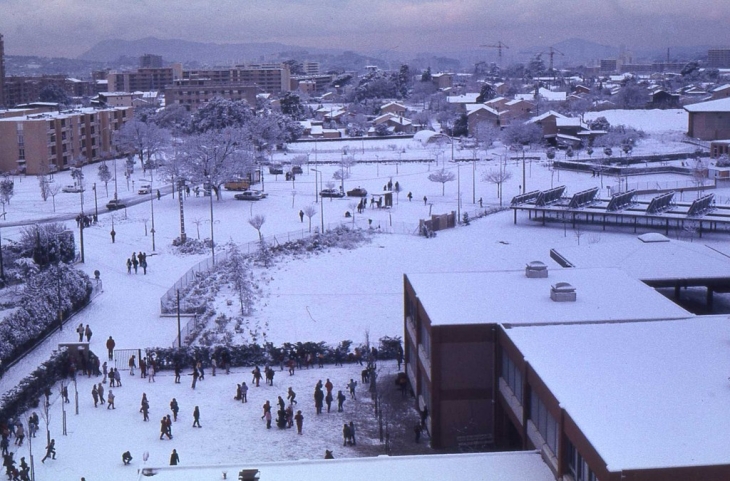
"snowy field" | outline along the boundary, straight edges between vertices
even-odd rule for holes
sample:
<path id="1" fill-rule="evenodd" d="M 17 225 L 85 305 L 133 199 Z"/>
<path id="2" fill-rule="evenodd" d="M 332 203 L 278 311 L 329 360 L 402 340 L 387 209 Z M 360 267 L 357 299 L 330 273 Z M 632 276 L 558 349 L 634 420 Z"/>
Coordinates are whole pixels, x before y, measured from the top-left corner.
<path id="1" fill-rule="evenodd" d="M 133 377 L 118 392 L 116 412 L 92 406 L 89 380 L 79 379 L 80 415 L 68 414 L 68 436 L 61 436 L 61 402 L 56 398 L 50 431 L 57 442 L 58 460 L 39 464 L 40 441 L 34 445 L 38 480 L 109 480 L 134 479 L 144 451 L 151 453 L 147 464 L 165 464 L 173 447 L 180 453 L 181 463 L 224 464 L 234 459 L 269 461 L 318 457 L 341 439 L 338 427 L 350 410 L 368 410 L 367 401 L 347 402 L 345 415 L 333 414 L 316 420 L 310 396 L 317 379 L 331 377 L 339 387 L 360 372 L 356 367 L 297 372 L 292 378 L 277 372 L 276 388 L 262 387 L 250 393 L 250 405 L 242 406 L 232 401 L 236 383 L 250 380 L 250 369 L 240 368 L 229 376 L 209 377 L 193 392 L 186 377 L 181 385 L 174 385 L 168 372 L 160 374 L 155 385 Z M 439 234 L 434 240 L 407 234 L 374 234 L 370 242 L 354 250 L 332 249 L 329 253 L 290 259 L 259 275 L 264 282 L 251 322 L 267 329 L 267 339 L 275 344 L 290 341 L 364 342 L 366 331 L 374 341 L 383 336 L 402 336 L 402 289 L 404 272 L 465 271 L 493 269 L 518 269 L 531 260 L 549 261 L 549 248 L 619 240 L 633 234 L 584 230 L 580 238 L 562 228 L 533 226 L 522 214 L 514 226 L 511 210 Z M 119 349 L 172 345 L 176 332 L 176 319 L 160 317 L 160 297 L 193 265 L 209 255 L 179 256 L 170 244 L 180 234 L 179 205 L 164 186 L 162 200 L 154 200 L 155 250 L 150 233 L 152 212 L 149 199 L 112 214 L 103 207 L 114 191 L 111 182 L 108 197 L 103 186 L 98 185 L 99 224 L 84 230 L 85 263 L 78 266 L 90 275 L 98 268 L 103 282 L 103 293 L 41 346 L 8 371 L 0 381 L 0 392 L 5 392 L 47 358 L 59 342 L 75 340 L 74 326 L 89 323 L 94 332 L 90 347 L 103 358 L 105 339 L 112 334 Z M 496 161 L 467 162 L 458 167 L 449 162 L 451 151 L 438 155 L 438 164 L 406 161 L 434 157 L 434 152 L 405 141 L 350 141 L 350 149 L 365 149 L 355 159 L 369 162 L 354 165 L 344 190 L 359 186 L 376 193 L 391 179 L 403 189 L 392 209 L 368 209 L 353 220 L 357 227 L 392 228 L 399 232 L 415 232 L 419 219 L 456 210 L 460 196 L 462 212 L 476 210 L 481 197 L 485 207 L 499 205 L 495 185 L 480 181 L 482 173 L 498 167 Z M 315 168 L 322 170 L 325 183 L 330 180 L 342 155 L 342 145 L 317 146 L 317 166 L 310 146 L 294 145 L 289 156 L 308 152 L 311 164 L 292 182 L 266 174 L 265 188 L 270 197 L 257 202 L 237 201 L 225 190 L 221 201 L 213 200 L 213 227 L 216 243 L 252 243 L 259 235 L 247 222 L 255 214 L 265 215 L 262 235 L 271 244 L 308 234 L 307 218 L 300 222 L 298 210 L 313 204 L 318 209 L 311 226 L 325 224 L 326 230 L 341 222 L 353 223 L 343 216 L 358 200 L 334 199 L 315 204 Z M 16 194 L 7 207 L 6 224 L 0 224 L 2 239 L 19 239 L 19 228 L 8 224 L 54 216 L 51 200 L 42 202 L 35 178 L 16 179 Z M 291 384 L 305 406 L 305 435 L 299 437 L 288 431 L 267 432 L 259 418 L 261 402 L 283 394 Z M 527 190 L 565 184 L 571 194 L 600 184 L 601 180 L 588 174 L 550 172 L 543 161 L 526 165 Z M 210 237 L 210 198 L 193 196 L 184 199 L 187 237 Z M 667 111 L 658 111 L 652 136 L 659 152 L 674 152 L 681 146 L 666 140 L 680 137 L 686 126 L 665 117 Z M 174 440 L 159 441 L 159 419 L 173 396 L 181 403 L 181 420 L 173 428 Z M 504 186 L 504 204 L 522 190 L 522 164 L 511 160 L 506 166 L 514 175 Z M 55 213 L 73 217 L 80 211 L 80 194 L 58 194 Z M 148 274 L 127 274 L 125 262 L 132 252 L 148 252 Z M 443 187 L 426 177 L 442 165 L 458 174 L 461 194 L 457 195 L 457 180 Z M 362 447 L 339 449 L 339 457 L 370 455 L 377 440 L 364 438 Z M 150 423 L 144 423 L 138 411 L 142 391 L 147 393 L 151 404 Z M 127 201 L 144 199 L 120 179 L 119 196 Z M 719 248 L 727 242 L 727 235 L 708 235 L 702 242 Z M 192 429 L 192 407 L 200 404 L 203 429 Z M 94 213 L 93 191 L 86 190 L 83 211 Z M 121 466 L 121 452 L 132 450 L 134 468 Z M 687 178 L 670 174 L 653 176 L 651 181 L 673 181 Z M 96 165 L 84 168 L 88 184 L 96 178 Z M 71 183 L 67 173 L 55 176 L 63 186 Z M 402 143 L 400 156 L 389 144 Z M 25 445 L 14 458 L 29 455 Z M 113 215 L 116 243 L 110 240 Z M 725 188 L 714 191 L 727 197 L 730 193 Z M 137 185 L 143 181 L 141 172 L 134 176 Z M 470 152 L 455 157 L 472 158 Z M 67 223 L 78 234 L 75 223 Z"/>

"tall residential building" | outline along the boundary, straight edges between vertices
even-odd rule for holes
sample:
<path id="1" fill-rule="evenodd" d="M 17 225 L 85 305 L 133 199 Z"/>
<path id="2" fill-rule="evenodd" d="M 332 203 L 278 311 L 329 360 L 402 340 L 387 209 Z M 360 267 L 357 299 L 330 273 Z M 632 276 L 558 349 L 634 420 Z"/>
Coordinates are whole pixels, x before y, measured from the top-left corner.
<path id="1" fill-rule="evenodd" d="M 4 93 L 5 75 L 4 52 L 4 43 L 3 36 L 4 35 L 0 34 L 0 107 L 5 107 L 5 97 Z"/>
<path id="2" fill-rule="evenodd" d="M 163 61 L 162 56 L 158 55 L 149 54 L 145 54 L 139 58 L 140 68 L 163 68 Z"/>
<path id="3" fill-rule="evenodd" d="M 717 68 L 730 68 L 730 48 L 719 48 L 715 49 L 708 49 L 708 67 Z"/>
<path id="4" fill-rule="evenodd" d="M 35 175 L 69 169 L 81 160 L 84 164 L 102 160 L 107 152 L 112 152 L 112 133 L 120 129 L 124 123 L 133 117 L 133 107 L 117 107 L 100 109 L 90 108 L 75 109 L 58 112 L 38 112 L 38 108 L 13 111 L 14 115 L 0 118 L 0 143 L 3 147 L 0 151 L 0 172 L 23 172 L 30 175 Z"/>
<path id="5" fill-rule="evenodd" d="M 290 72 L 289 67 L 285 64 L 274 63 L 276 64 L 259 64 L 241 65 L 226 69 L 210 69 L 192 70 L 183 72 L 183 79 L 207 79 L 213 82 L 220 83 L 225 83 L 246 84 L 256 86 L 264 93 L 277 94 L 290 90 Z"/>
<path id="6" fill-rule="evenodd" d="M 259 88 L 248 83 L 226 81 L 225 82 L 215 81 L 205 78 L 177 80 L 165 89 L 165 102 L 167 107 L 176 104 L 182 105 L 189 111 L 194 111 L 203 106 L 216 96 L 233 101 L 246 100 L 252 108 L 256 105 L 256 96 Z"/>
<path id="7" fill-rule="evenodd" d="M 108 92 L 160 91 L 165 89 L 168 85 L 172 85 L 173 81 L 182 78 L 182 65 L 178 63 L 168 67 L 154 68 L 142 68 L 132 71 L 110 71 L 107 77 L 108 83 Z"/>

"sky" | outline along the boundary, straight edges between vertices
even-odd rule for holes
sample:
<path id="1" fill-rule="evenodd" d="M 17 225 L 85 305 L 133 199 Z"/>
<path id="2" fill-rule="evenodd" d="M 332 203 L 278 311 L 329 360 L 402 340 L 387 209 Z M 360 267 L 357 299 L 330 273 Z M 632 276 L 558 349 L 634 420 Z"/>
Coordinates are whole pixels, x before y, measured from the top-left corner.
<path id="1" fill-rule="evenodd" d="M 223 43 L 277 42 L 305 47 L 335 48 L 365 52 L 397 52 L 405 54 L 430 51 L 443 52 L 466 50 L 502 41 L 513 49 L 542 45 L 548 46 L 570 38 L 579 38 L 613 46 L 661 48 L 682 45 L 730 46 L 730 35 L 726 27 L 730 22 L 730 4 L 725 0 L 643 0 L 511 0 L 309 0 L 278 0 L 274 2 L 243 0 L 126 0 L 122 2 L 106 0 L 0 0 L 0 33 L 5 36 L 6 54 L 77 57 L 99 41 L 118 38 L 132 40 L 153 36 L 165 39 L 183 38 L 191 41 Z"/>

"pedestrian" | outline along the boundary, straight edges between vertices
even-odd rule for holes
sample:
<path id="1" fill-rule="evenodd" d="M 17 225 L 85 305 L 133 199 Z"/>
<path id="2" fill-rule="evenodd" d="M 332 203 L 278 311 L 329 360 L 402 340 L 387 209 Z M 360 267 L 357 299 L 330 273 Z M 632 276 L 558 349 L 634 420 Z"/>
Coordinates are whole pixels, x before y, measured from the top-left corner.
<path id="1" fill-rule="evenodd" d="M 192 386 L 191 386 L 194 390 L 196 387 L 197 381 L 199 377 L 200 376 L 198 371 L 195 367 L 192 375 L 193 377 Z"/>
<path id="2" fill-rule="evenodd" d="M 158 188 L 156 192 L 157 196 L 157 197 L 158 202 L 161 198 L 161 193 L 159 189 Z"/>
<path id="3" fill-rule="evenodd" d="M 332 451 L 328 450 L 325 450 L 325 455 L 324 459 L 335 459 L 333 455 Z"/>
<path id="4" fill-rule="evenodd" d="M 114 377 L 115 383 L 117 387 L 121 387 L 122 385 L 121 380 L 121 376 L 119 370 L 120 369 L 115 368 L 114 371 Z"/>
<path id="5" fill-rule="evenodd" d="M 143 270 L 143 274 L 146 275 L 146 271 L 148 266 L 148 264 L 146 260 L 146 254 L 141 258 L 140 263 L 140 268 L 141 266 Z"/>
<path id="6" fill-rule="evenodd" d="M 107 362 L 105 361 L 102 365 L 102 373 L 103 381 L 101 381 L 105 384 L 107 382 L 108 370 L 107 372 L 108 367 L 107 366 Z"/>
<path id="7" fill-rule="evenodd" d="M 479 203 L 481 209 L 483 206 L 483 201 L 482 197 L 479 198 Z"/>
<path id="8" fill-rule="evenodd" d="M 263 419 L 266 417 L 266 413 L 269 412 L 270 414 L 271 407 L 270 402 L 267 400 L 263 405 L 263 413 L 261 419 Z"/>
<path id="9" fill-rule="evenodd" d="M 177 363 L 176 363 L 174 368 L 174 372 L 175 376 L 174 381 L 176 383 L 180 383 L 181 371 L 180 365 Z"/>
<path id="10" fill-rule="evenodd" d="M 241 386 L 241 399 L 242 403 L 246 403 L 247 401 L 247 395 L 248 387 L 244 381 Z"/>
<path id="11" fill-rule="evenodd" d="M 131 274 L 132 264 L 131 259 L 128 258 L 126 262 L 127 268 L 128 275 L 129 274 Z"/>
<path id="12" fill-rule="evenodd" d="M 132 459 L 133 459 L 131 453 L 128 451 L 127 451 L 122 454 L 122 460 L 124 465 L 129 465 Z"/>
<path id="13" fill-rule="evenodd" d="M 107 409 L 115 409 L 115 396 L 112 391 L 110 389 L 107 398 Z"/>
<path id="14" fill-rule="evenodd" d="M 14 444 L 18 446 L 22 446 L 25 435 L 24 427 L 22 423 L 19 421 L 16 426 L 15 435 L 16 439 Z"/>
<path id="15" fill-rule="evenodd" d="M 133 254 L 132 261 L 132 263 L 135 274 L 137 274 L 139 262 L 135 254 Z"/>
<path id="16" fill-rule="evenodd" d="M 147 368 L 147 372 L 148 382 L 156 382 L 155 379 L 156 371 L 155 364 L 154 362 L 150 362 Z"/>
<path id="17" fill-rule="evenodd" d="M 354 446 L 356 445 L 355 430 L 354 424 L 351 420 L 349 423 L 350 436 L 353 447 Z"/>
<path id="18" fill-rule="evenodd" d="M 177 418 L 179 410 L 179 406 L 177 401 L 174 397 L 170 403 L 170 408 L 173 414 L 173 417 L 174 421 L 177 421 Z"/>
<path id="19" fill-rule="evenodd" d="M 94 385 L 91 392 L 94 402 L 94 407 L 96 408 L 98 404 L 98 390 L 96 385 Z"/>
<path id="20" fill-rule="evenodd" d="M 337 397 L 338 403 L 338 412 L 342 412 L 343 410 L 343 405 L 346 399 L 346 396 L 342 393 L 341 389 L 338 393 Z"/>
<path id="21" fill-rule="evenodd" d="M 82 343 L 85 330 L 84 329 L 83 323 L 80 323 L 78 327 L 76 328 L 76 332 L 77 332 L 79 336 L 79 341 L 77 341 Z"/>
<path id="22" fill-rule="evenodd" d="M 112 337 L 113 336 L 109 336 L 108 341 L 107 339 L 106 345 L 108 352 L 108 358 L 109 360 L 113 360 L 113 353 L 115 346 L 115 342 Z"/>
<path id="23" fill-rule="evenodd" d="M 278 396 L 277 404 L 278 404 L 280 410 L 284 410 L 285 408 L 285 403 L 282 397 L 280 396 Z"/>
<path id="24" fill-rule="evenodd" d="M 424 195 L 423 199 L 424 203 L 424 205 L 427 205 L 427 197 Z"/>
<path id="25" fill-rule="evenodd" d="M 196 366 L 199 372 L 199 380 L 202 381 L 204 380 L 204 368 L 202 362 L 203 361 L 198 361 Z"/>
<path id="26" fill-rule="evenodd" d="M 104 392 L 104 388 L 102 384 L 103 383 L 98 383 L 97 388 L 97 390 L 100 402 L 102 405 L 105 404 Z"/>
<path id="27" fill-rule="evenodd" d="M 296 398 L 296 394 L 293 390 L 292 387 L 289 387 L 288 390 L 288 394 L 287 399 L 292 405 L 294 404 L 298 404 L 298 403 L 295 398 Z"/>
<path id="28" fill-rule="evenodd" d="M 271 428 L 272 416 L 270 411 L 266 411 L 264 417 L 266 421 L 266 428 L 269 429 Z"/>
<path id="29" fill-rule="evenodd" d="M 55 439 L 52 439 L 46 447 L 46 453 L 44 457 L 42 458 L 41 462 L 44 463 L 45 459 L 49 458 L 50 457 L 55 460 L 56 453 L 55 446 Z"/>
<path id="30" fill-rule="evenodd" d="M 316 414 L 321 414 L 323 405 L 324 394 L 321 388 L 317 387 L 315 390 L 314 397 L 315 402 Z"/>
<path id="31" fill-rule="evenodd" d="M 114 229 L 113 228 L 110 232 L 111 240 L 112 238 L 112 243 L 115 243 L 115 237 L 116 233 Z"/>
<path id="32" fill-rule="evenodd" d="M 303 210 L 300 210 L 299 212 L 300 222 L 304 223 L 303 222 L 304 214 Z"/>
<path id="33" fill-rule="evenodd" d="M 168 438 L 171 438 L 168 434 L 167 419 L 164 415 L 161 419 L 160 424 L 160 435 L 159 439 L 162 440 L 165 435 L 168 435 Z"/>
<path id="34" fill-rule="evenodd" d="M 260 369 L 258 366 L 254 366 L 256 367 L 252 370 L 253 379 L 252 377 L 252 384 L 254 384 L 255 382 L 256 387 L 259 387 L 259 384 L 262 377 Z"/>
<path id="35" fill-rule="evenodd" d="M 136 367 L 136 355 L 132 355 L 129 360 L 128 363 L 130 370 L 130 375 L 134 376 L 134 370 Z"/>
<path id="36" fill-rule="evenodd" d="M 349 427 L 347 423 L 344 423 L 342 432 L 343 434 L 343 446 L 347 446 L 349 442 L 350 438 L 350 431 Z"/>
<path id="37" fill-rule="evenodd" d="M 167 434 L 169 439 L 172 439 L 172 421 L 170 415 L 166 415 L 166 420 Z"/>
<path id="38" fill-rule="evenodd" d="M 170 465 L 173 466 L 178 465 L 179 461 L 179 457 L 177 452 L 174 448 L 173 450 L 170 457 Z"/>
<path id="39" fill-rule="evenodd" d="M 85 335 L 87 339 L 87 343 L 88 341 L 89 343 L 92 336 L 92 330 L 91 330 L 89 325 L 87 323 L 85 330 Z"/>
<path id="40" fill-rule="evenodd" d="M 68 388 L 65 384 L 62 388 L 61 392 L 64 403 L 70 403 L 69 397 L 68 394 Z"/>
<path id="41" fill-rule="evenodd" d="M 349 383 L 347 385 L 348 388 L 350 393 L 351 398 L 356 399 L 356 394 L 355 390 L 358 383 L 351 378 Z"/>
<path id="42" fill-rule="evenodd" d="M 215 357 L 213 357 L 211 361 L 211 368 L 212 376 L 216 376 L 217 361 Z"/>
<path id="43" fill-rule="evenodd" d="M 326 382 L 324 385 L 325 389 L 326 389 L 328 394 L 331 394 L 333 389 L 333 385 L 331 381 L 327 378 Z"/>
<path id="44" fill-rule="evenodd" d="M 200 424 L 200 411 L 198 406 L 195 406 L 193 414 L 194 420 L 192 427 L 195 427 L 197 424 L 197 427 L 202 428 Z"/>
<path id="45" fill-rule="evenodd" d="M 333 402 L 333 397 L 331 392 L 332 391 L 328 392 L 325 398 L 325 402 L 327 405 L 327 412 L 329 413 L 331 408 L 332 400 Z"/>
<path id="46" fill-rule="evenodd" d="M 139 364 L 140 378 L 144 378 L 147 377 L 147 363 L 144 358 L 140 357 L 139 362 Z"/>
<path id="47" fill-rule="evenodd" d="M 299 409 L 294 417 L 297 429 L 297 433 L 300 435 L 302 434 L 303 420 L 304 418 L 301 411 Z"/>
<path id="48" fill-rule="evenodd" d="M 143 421 L 149 421 L 149 403 L 145 393 L 143 393 L 143 396 L 141 402 L 141 406 L 140 410 L 143 414 Z"/>
<path id="49" fill-rule="evenodd" d="M 412 200 L 412 196 L 413 198 L 412 192 L 409 191 L 407 195 L 407 197 L 410 203 Z"/>

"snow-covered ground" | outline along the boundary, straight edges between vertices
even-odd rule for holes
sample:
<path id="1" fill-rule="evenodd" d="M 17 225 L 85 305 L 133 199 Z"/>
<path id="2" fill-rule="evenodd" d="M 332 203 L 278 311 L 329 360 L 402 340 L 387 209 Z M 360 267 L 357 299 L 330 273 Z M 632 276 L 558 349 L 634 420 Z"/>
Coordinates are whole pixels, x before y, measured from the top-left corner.
<path id="1" fill-rule="evenodd" d="M 130 449 L 139 468 L 144 450 L 150 453 L 148 464 L 166 464 L 172 447 L 179 451 L 182 463 L 230 464 L 231 459 L 271 460 L 317 458 L 341 438 L 337 427 L 351 409 L 368 410 L 367 401 L 346 402 L 346 413 L 316 417 L 310 400 L 315 381 L 329 376 L 340 386 L 360 371 L 355 367 L 327 368 L 288 376 L 278 372 L 275 387 L 253 389 L 250 405 L 242 406 L 232 401 L 236 383 L 250 380 L 249 369 L 240 368 L 229 376 L 208 377 L 195 392 L 189 387 L 189 377 L 179 386 L 164 372 L 154 384 L 126 375 L 124 387 L 117 391 L 117 411 L 92 407 L 89 380 L 79 379 L 80 414 L 68 414 L 68 436 L 61 436 L 61 403 L 56 399 L 50 427 L 59 453 L 58 460 L 37 465 L 37 479 L 131 479 L 132 471 L 121 464 L 121 452 Z M 275 344 L 288 341 L 363 342 L 367 331 L 374 341 L 383 336 L 402 336 L 402 277 L 405 272 L 461 271 L 519 268 L 531 260 L 549 261 L 549 248 L 577 245 L 580 239 L 567 230 L 533 225 L 521 216 L 515 226 L 510 211 L 439 233 L 433 240 L 413 235 L 375 234 L 370 242 L 354 250 L 332 249 L 329 253 L 287 260 L 260 274 L 265 281 L 251 322 L 267 327 L 267 339 Z M 111 182 L 108 197 L 103 186 L 98 185 L 99 224 L 84 230 L 85 263 L 78 266 L 91 275 L 98 268 L 103 282 L 103 293 L 40 347 L 7 372 L 0 382 L 0 392 L 6 392 L 49 355 L 59 342 L 75 340 L 74 325 L 89 323 L 94 332 L 91 349 L 103 355 L 105 339 L 112 334 L 119 349 L 171 345 L 176 334 L 176 319 L 160 317 L 160 297 L 193 265 L 208 255 L 178 256 L 170 244 L 180 233 L 179 203 L 168 194 L 154 201 L 155 246 L 152 250 L 150 200 L 110 214 L 103 207 L 115 188 Z M 354 218 L 356 227 L 392 228 L 400 232 L 415 232 L 419 219 L 456 210 L 475 211 L 481 197 L 485 207 L 499 205 L 495 185 L 480 181 L 482 173 L 498 167 L 496 160 L 451 164 L 451 151 L 438 155 L 438 164 L 405 161 L 435 157 L 435 152 L 404 140 L 350 141 L 351 149 L 361 149 L 355 158 L 369 162 L 354 165 L 344 190 L 359 186 L 378 193 L 390 179 L 403 189 L 392 209 L 370 209 Z M 342 146 L 319 143 L 316 160 L 333 164 L 315 164 L 311 146 L 294 145 L 289 156 L 307 152 L 312 163 L 292 182 L 266 174 L 265 187 L 270 197 L 257 202 L 236 201 L 232 192 L 224 192 L 222 201 L 213 200 L 213 227 L 216 243 L 253 243 L 259 236 L 247 221 L 257 213 L 266 217 L 261 233 L 270 244 L 308 234 L 307 218 L 300 222 L 298 211 L 315 201 L 315 167 L 327 183 L 342 157 Z M 258 418 L 262 401 L 284 394 L 290 384 L 305 404 L 305 436 L 265 429 Z M 16 179 L 16 194 L 7 207 L 6 224 L 0 224 L 3 240 L 19 238 L 20 229 L 7 224 L 54 216 L 51 200 L 42 202 L 35 178 Z M 525 168 L 526 190 L 543 189 L 564 183 L 572 193 L 600 184 L 601 180 L 588 174 L 550 171 L 542 162 L 531 162 Z M 193 196 L 185 199 L 185 224 L 188 237 L 210 237 L 210 198 Z M 343 217 L 358 200 L 343 198 L 319 202 L 312 226 L 320 226 L 323 213 L 325 228 L 353 220 Z M 173 427 L 174 441 L 159 441 L 159 419 L 173 396 L 180 400 L 182 420 Z M 514 175 L 504 186 L 504 203 L 523 190 L 521 162 L 509 161 L 505 167 Z M 58 194 L 55 213 L 75 216 L 80 210 L 80 194 Z M 148 274 L 127 274 L 125 262 L 132 252 L 148 252 Z M 457 195 L 457 180 L 442 186 L 427 179 L 428 174 L 442 166 L 458 174 L 461 195 Z M 631 234 L 583 230 L 583 242 L 610 242 Z M 665 111 L 656 111 L 665 135 L 679 138 L 686 126 L 664 119 Z M 151 421 L 144 424 L 138 411 L 142 391 L 151 401 Z M 119 180 L 119 195 L 126 200 L 139 200 L 134 188 Z M 192 407 L 201 405 L 203 429 L 190 428 Z M 717 246 L 727 241 L 726 235 L 703 236 L 703 243 Z M 94 213 L 93 191 L 86 190 L 83 211 Z M 363 455 L 359 448 L 339 449 L 340 457 Z M 676 151 L 677 144 L 658 141 L 659 152 Z M 665 174 L 651 177 L 655 181 L 677 180 L 682 176 Z M 89 184 L 96 176 L 96 165 L 84 168 Z M 55 176 L 62 185 L 71 183 L 66 172 Z M 110 240 L 113 215 L 116 243 Z M 471 153 L 463 151 L 455 157 L 471 158 Z M 33 451 L 38 456 L 41 442 L 37 440 Z M 28 456 L 26 446 L 15 457 Z M 378 443 L 373 439 L 363 439 L 363 445 Z M 401 152 L 388 146 L 403 143 Z M 143 174 L 134 175 L 138 187 Z M 716 191 L 729 196 L 725 188 Z M 78 232 L 72 220 L 68 226 Z"/>

